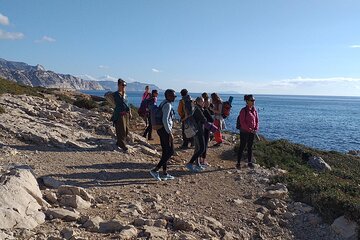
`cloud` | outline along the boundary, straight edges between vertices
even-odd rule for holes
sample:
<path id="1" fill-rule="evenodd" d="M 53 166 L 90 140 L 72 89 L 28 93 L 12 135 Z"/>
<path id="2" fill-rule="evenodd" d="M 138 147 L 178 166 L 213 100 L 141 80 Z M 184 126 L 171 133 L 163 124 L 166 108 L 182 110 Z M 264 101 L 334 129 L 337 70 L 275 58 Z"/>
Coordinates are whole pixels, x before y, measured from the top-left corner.
<path id="1" fill-rule="evenodd" d="M 7 32 L 0 29 L 0 40 L 18 40 L 23 38 L 24 36 L 24 34 L 19 32 Z"/>
<path id="2" fill-rule="evenodd" d="M 159 73 L 163 71 L 153 68 L 151 70 L 156 73 Z"/>
<path id="3" fill-rule="evenodd" d="M 271 85 L 276 86 L 295 86 L 307 84 L 307 85 L 314 84 L 322 84 L 337 83 L 356 82 L 360 82 L 360 78 L 339 77 L 325 78 L 310 78 L 296 77 L 298 78 L 281 80 L 271 82 Z"/>
<path id="4" fill-rule="evenodd" d="M 45 35 L 46 36 L 44 36 L 39 40 L 35 40 L 36 44 L 37 43 L 50 42 L 48 43 L 54 42 L 57 40 L 53 38 Z"/>
<path id="5" fill-rule="evenodd" d="M 98 68 L 103 69 L 109 69 L 109 67 L 104 65 L 99 65 Z"/>
<path id="6" fill-rule="evenodd" d="M 87 80 L 95 81 L 99 80 L 94 77 L 90 75 L 86 74 L 81 74 L 83 75 L 77 75 L 77 77 L 82 78 L 80 79 Z"/>
<path id="7" fill-rule="evenodd" d="M 360 48 L 360 45 L 351 45 L 348 47 L 353 48 Z"/>
<path id="8" fill-rule="evenodd" d="M 9 25 L 10 23 L 10 22 L 7 16 L 4 15 L 0 13 L 0 24 L 3 25 Z"/>

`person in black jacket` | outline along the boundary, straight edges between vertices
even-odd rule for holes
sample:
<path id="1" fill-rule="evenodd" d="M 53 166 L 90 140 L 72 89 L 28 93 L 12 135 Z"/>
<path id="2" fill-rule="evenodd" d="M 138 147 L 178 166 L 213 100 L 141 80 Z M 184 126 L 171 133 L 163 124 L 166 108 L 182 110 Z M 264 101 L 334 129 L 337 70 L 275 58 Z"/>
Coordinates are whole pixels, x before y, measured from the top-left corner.
<path id="1" fill-rule="evenodd" d="M 213 123 L 214 121 L 213 117 L 211 115 L 213 114 L 211 110 L 210 109 L 210 102 L 208 94 L 205 92 L 202 94 L 203 100 L 204 98 L 203 113 L 209 123 Z M 204 166 L 210 166 L 206 159 L 207 154 L 207 150 L 210 136 L 210 130 L 206 128 L 204 128 L 204 135 L 205 145 L 205 149 L 203 153 L 200 158 L 200 164 Z"/>
<path id="2" fill-rule="evenodd" d="M 194 110 L 193 115 L 194 120 L 197 131 L 196 135 L 194 137 L 195 148 L 194 153 L 192 157 L 189 162 L 185 166 L 191 171 L 193 171 L 198 172 L 203 170 L 203 169 L 198 160 L 205 150 L 204 128 L 204 124 L 207 120 L 203 113 L 203 109 L 202 108 L 204 104 L 204 100 L 202 97 L 198 97 L 195 101 L 195 106 Z M 195 167 L 194 165 L 195 162 Z"/>

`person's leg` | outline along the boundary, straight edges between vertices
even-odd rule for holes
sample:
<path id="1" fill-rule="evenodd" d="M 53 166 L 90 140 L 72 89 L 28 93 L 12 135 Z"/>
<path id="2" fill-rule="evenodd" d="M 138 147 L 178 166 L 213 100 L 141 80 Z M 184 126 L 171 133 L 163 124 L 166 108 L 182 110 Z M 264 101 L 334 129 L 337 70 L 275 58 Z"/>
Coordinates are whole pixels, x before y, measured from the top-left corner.
<path id="1" fill-rule="evenodd" d="M 189 163 L 189 164 L 193 164 L 198 157 L 198 153 L 200 148 L 199 139 L 199 138 L 196 134 L 194 137 L 194 143 L 195 147 L 193 155 L 190 160 Z"/>
<path id="2" fill-rule="evenodd" d="M 203 135 L 196 134 L 194 138 L 195 144 L 195 150 L 193 155 L 189 162 L 191 164 L 193 164 L 203 153 L 205 149 L 205 143 Z M 199 162 L 197 160 L 195 164 L 199 166 Z"/>
<path id="3" fill-rule="evenodd" d="M 205 161 L 207 152 L 208 144 L 209 140 L 210 130 L 206 129 L 204 131 L 204 135 L 205 149 L 201 157 L 202 157 Z"/>
<path id="4" fill-rule="evenodd" d="M 146 138 L 149 133 L 150 136 L 152 128 L 150 121 L 150 120 L 148 117 L 147 120 L 148 124 L 143 134 L 143 138 L 144 136 Z"/>
<path id="5" fill-rule="evenodd" d="M 155 166 L 154 171 L 158 171 L 167 161 L 171 156 L 173 151 L 172 152 L 170 141 L 170 136 L 166 131 L 164 127 L 158 130 L 157 131 L 160 138 L 160 141 L 162 149 L 162 155 L 160 160 L 156 167 Z"/>
<path id="6" fill-rule="evenodd" d="M 148 140 L 152 140 L 153 139 L 152 136 L 152 127 L 151 118 L 149 114 L 148 121 L 148 125 L 149 123 L 148 128 Z"/>
<path id="7" fill-rule="evenodd" d="M 222 137 L 220 125 L 220 120 L 216 119 L 214 120 L 214 124 L 217 128 L 218 126 L 219 132 L 218 130 L 215 134 L 214 132 L 214 137 L 216 142 L 218 145 L 222 143 Z"/>
<path id="8" fill-rule="evenodd" d="M 123 150 L 127 150 L 126 144 L 126 140 L 127 130 L 125 116 L 120 116 L 118 120 L 118 121 L 115 122 L 116 133 L 117 139 L 117 146 L 121 147 Z"/>
<path id="9" fill-rule="evenodd" d="M 247 145 L 247 153 L 248 163 L 251 163 L 252 161 L 252 148 L 254 140 L 254 138 L 255 134 L 251 133 L 248 134 Z"/>
<path id="10" fill-rule="evenodd" d="M 248 134 L 243 132 L 241 132 L 240 135 L 240 144 L 238 152 L 237 160 L 237 164 L 240 165 L 241 157 L 242 159 L 243 152 L 245 148 L 248 137 Z"/>
<path id="11" fill-rule="evenodd" d="M 182 147 L 188 147 L 188 139 L 186 138 L 185 131 L 185 125 L 183 121 L 182 123 L 182 134 L 183 142 Z"/>

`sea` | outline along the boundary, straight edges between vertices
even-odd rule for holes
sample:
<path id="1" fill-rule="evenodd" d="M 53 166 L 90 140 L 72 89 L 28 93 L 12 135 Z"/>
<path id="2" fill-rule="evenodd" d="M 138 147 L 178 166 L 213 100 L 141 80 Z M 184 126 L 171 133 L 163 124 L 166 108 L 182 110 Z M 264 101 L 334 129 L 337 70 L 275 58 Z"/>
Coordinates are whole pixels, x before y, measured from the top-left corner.
<path id="1" fill-rule="evenodd" d="M 322 96 L 305 96 L 283 95 L 254 95 L 255 99 L 255 106 L 258 110 L 260 126 L 259 133 L 269 140 L 285 139 L 295 143 L 303 144 L 307 146 L 323 150 L 332 150 L 345 153 L 351 150 L 360 150 L 360 97 Z M 220 94 L 220 96 L 225 102 L 231 95 L 233 98 L 232 107 L 230 116 L 226 120 L 226 130 L 233 132 L 239 132 L 236 128 L 236 120 L 240 110 L 246 105 L 243 99 L 243 95 L 237 94 Z M 142 92 L 127 92 L 129 102 L 135 106 L 140 107 Z M 81 91 L 85 93 L 98 96 L 104 96 L 105 91 Z M 173 105 L 176 109 L 181 96 L 179 92 Z M 194 99 L 202 94 L 199 93 L 190 93 L 190 96 Z M 159 93 L 158 103 L 164 99 L 163 93 Z"/>

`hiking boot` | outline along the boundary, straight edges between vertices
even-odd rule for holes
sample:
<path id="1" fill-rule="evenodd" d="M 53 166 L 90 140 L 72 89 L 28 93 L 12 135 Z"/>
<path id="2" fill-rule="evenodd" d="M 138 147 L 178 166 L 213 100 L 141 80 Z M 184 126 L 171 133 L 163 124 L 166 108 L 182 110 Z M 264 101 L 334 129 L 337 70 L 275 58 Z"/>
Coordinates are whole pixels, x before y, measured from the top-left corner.
<path id="1" fill-rule="evenodd" d="M 241 168 L 241 167 L 240 163 L 237 163 L 236 165 L 236 169 L 240 170 Z"/>
<path id="2" fill-rule="evenodd" d="M 189 163 L 188 163 L 184 166 L 190 171 L 194 171 L 193 164 Z"/>
<path id="3" fill-rule="evenodd" d="M 204 167 L 210 167 L 211 165 L 205 160 L 201 162 L 201 165 Z"/>
<path id="4" fill-rule="evenodd" d="M 165 181 L 168 180 L 174 180 L 175 178 L 175 177 L 169 174 L 166 174 L 160 179 Z"/>
<path id="5" fill-rule="evenodd" d="M 159 175 L 159 172 L 152 170 L 150 170 L 150 173 L 152 177 L 158 181 L 161 181 L 161 179 Z"/>
<path id="6" fill-rule="evenodd" d="M 253 169 L 255 167 L 253 163 L 251 162 L 249 162 L 248 165 L 249 168 Z"/>

